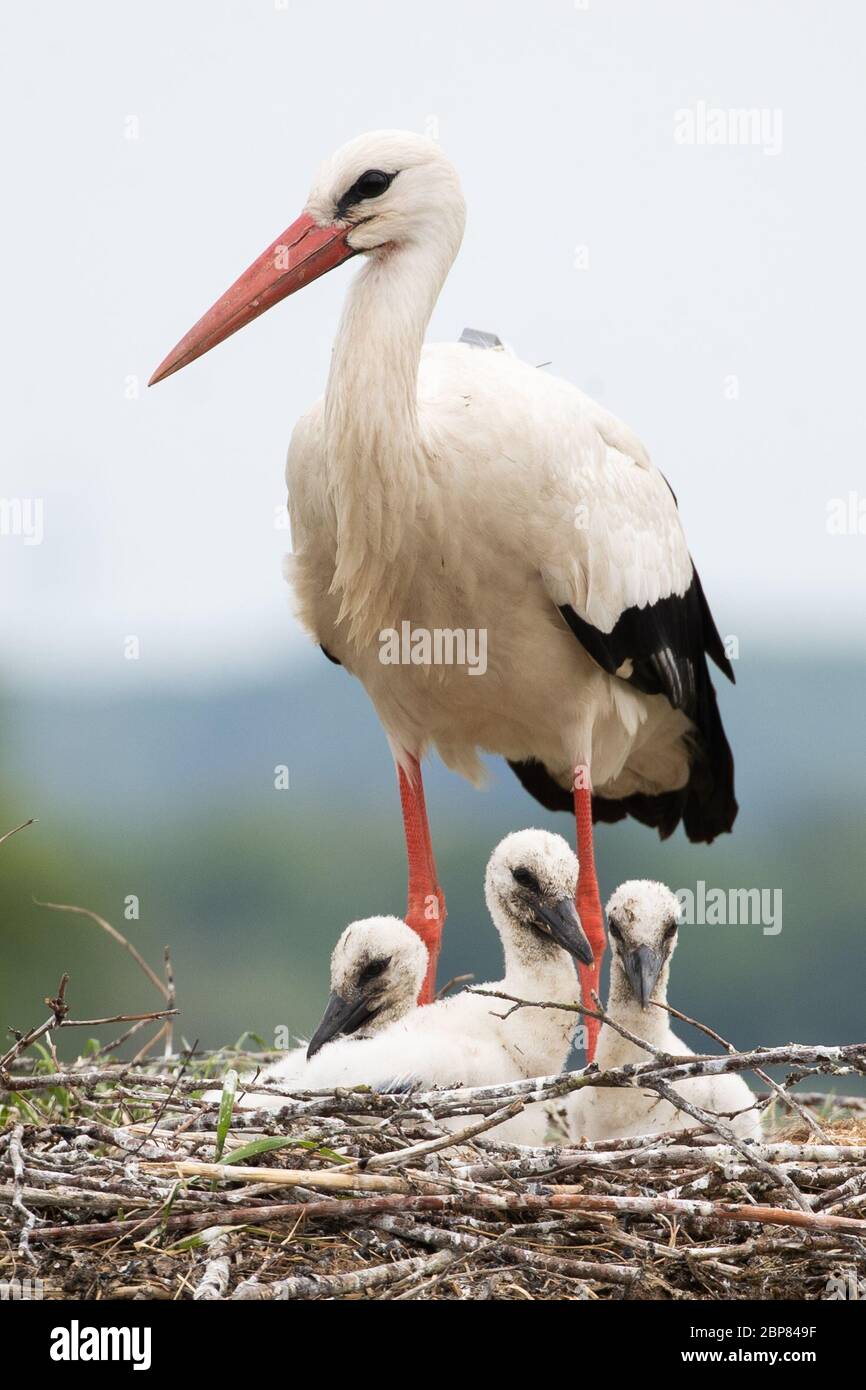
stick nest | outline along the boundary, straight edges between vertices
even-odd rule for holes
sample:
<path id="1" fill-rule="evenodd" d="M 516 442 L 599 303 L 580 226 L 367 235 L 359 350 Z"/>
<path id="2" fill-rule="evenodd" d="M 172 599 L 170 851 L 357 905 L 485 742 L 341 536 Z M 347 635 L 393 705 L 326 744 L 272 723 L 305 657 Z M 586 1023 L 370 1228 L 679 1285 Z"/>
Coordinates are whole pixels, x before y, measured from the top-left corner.
<path id="1" fill-rule="evenodd" d="M 795 1299 L 866 1296 L 866 1099 L 805 1092 L 789 1100 L 787 1087 L 812 1075 L 866 1075 L 866 1047 L 797 1046 L 683 1059 L 655 1056 L 641 1068 L 583 1072 L 483 1088 L 386 1095 L 365 1090 L 287 1094 L 281 1111 L 231 1111 L 231 1079 L 219 1106 L 200 1097 L 227 1073 L 254 1074 L 271 1056 L 237 1049 L 122 1062 L 104 1054 L 63 1065 L 50 1045 L 35 1056 L 30 1031 L 0 1061 L 0 1285 L 46 1298 L 219 1299 Z M 720 1065 L 764 1074 L 765 1066 L 787 1066 L 787 1080 L 761 1096 L 765 1142 L 736 1140 L 722 1120 L 681 1133 L 522 1150 L 497 1140 L 497 1125 L 529 1102 L 555 1101 L 579 1084 L 655 1087 Z M 65 1010 L 62 989 L 50 1003 L 56 1029 Z"/>

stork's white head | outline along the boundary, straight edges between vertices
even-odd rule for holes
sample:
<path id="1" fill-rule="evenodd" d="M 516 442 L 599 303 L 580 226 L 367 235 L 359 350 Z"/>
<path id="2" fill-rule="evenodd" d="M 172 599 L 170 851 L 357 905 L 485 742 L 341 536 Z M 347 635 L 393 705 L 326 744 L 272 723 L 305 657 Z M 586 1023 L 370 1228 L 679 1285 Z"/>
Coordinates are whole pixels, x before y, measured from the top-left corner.
<path id="1" fill-rule="evenodd" d="M 583 931 L 574 904 L 579 861 L 562 836 L 542 830 L 527 829 L 507 835 L 495 849 L 488 864 L 485 880 L 485 896 L 490 913 L 502 937 L 507 959 L 513 951 L 526 963 L 551 959 L 562 949 L 585 964 L 592 962 L 592 950 Z"/>
<path id="2" fill-rule="evenodd" d="M 435 142 L 412 132 L 388 130 L 365 134 L 343 145 L 319 168 L 305 210 L 319 227 L 346 229 L 346 241 L 353 251 L 364 252 L 403 245 L 410 242 L 428 243 L 443 239 L 453 255 L 462 235 L 465 218 L 465 206 L 456 170 Z"/>
<path id="3" fill-rule="evenodd" d="M 338 1035 L 354 1033 L 363 1038 L 402 1017 L 414 1008 L 427 968 L 427 951 L 420 939 L 403 921 L 394 917 L 381 916 L 352 922 L 341 935 L 331 957 L 331 994 L 322 1019 L 308 1047 L 308 1057 L 312 1057 L 327 1042 Z"/>
<path id="4" fill-rule="evenodd" d="M 150 379 L 151 385 L 187 365 L 290 294 L 356 254 L 386 254 L 400 248 L 424 244 L 441 280 L 459 247 L 465 219 L 465 206 L 456 170 L 433 141 L 411 132 L 382 131 L 360 136 L 340 148 L 319 170 L 303 212 L 260 256 L 170 352 Z"/>
<path id="5" fill-rule="evenodd" d="M 680 905 L 675 895 L 662 883 L 646 880 L 626 881 L 615 890 L 606 907 L 608 933 L 612 953 L 611 998 L 636 1000 L 642 1008 L 648 1008 L 651 1002 L 665 1002 L 670 962 L 676 944 L 680 913 Z"/>

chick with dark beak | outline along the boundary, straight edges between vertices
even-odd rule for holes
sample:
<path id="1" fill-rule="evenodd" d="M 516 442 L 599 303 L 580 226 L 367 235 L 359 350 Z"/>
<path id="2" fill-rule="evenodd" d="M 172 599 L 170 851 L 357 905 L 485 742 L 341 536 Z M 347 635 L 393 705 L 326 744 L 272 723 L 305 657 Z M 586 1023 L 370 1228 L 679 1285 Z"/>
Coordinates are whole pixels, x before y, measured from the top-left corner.
<path id="1" fill-rule="evenodd" d="M 549 907 L 541 894 L 527 890 L 526 895 L 532 906 L 533 924 L 536 929 L 548 936 L 577 961 L 587 965 L 592 963 L 593 955 L 592 948 L 583 930 L 581 922 L 572 899 L 566 896 Z"/>
<path id="2" fill-rule="evenodd" d="M 648 946 L 642 945 L 636 949 L 626 953 L 623 959 L 623 964 L 626 976 L 633 993 L 642 1009 L 646 1009 L 651 1001 L 664 962 L 661 954 Z"/>
<path id="3" fill-rule="evenodd" d="M 683 909 L 677 894 L 656 880 L 629 880 L 619 886 L 607 902 L 606 913 L 611 952 L 610 985 L 596 1059 L 601 1072 L 642 1065 L 657 1055 L 692 1056 L 691 1049 L 673 1032 L 668 1007 L 669 975 Z M 745 1081 L 737 1074 L 715 1074 L 672 1082 L 668 1095 L 679 1094 L 691 1103 L 688 1111 L 644 1086 L 588 1088 L 571 1092 L 564 1105 L 570 1140 L 599 1142 L 680 1131 L 702 1123 L 694 1108 L 719 1115 L 740 1137 L 761 1138 L 760 1112 Z"/>
<path id="4" fill-rule="evenodd" d="M 362 996 L 350 1001 L 335 993 L 331 993 L 322 1018 L 307 1047 L 307 1060 L 311 1058 L 330 1040 L 340 1035 L 347 1035 L 355 1032 L 373 1019 L 379 1011 L 374 1002 Z"/>

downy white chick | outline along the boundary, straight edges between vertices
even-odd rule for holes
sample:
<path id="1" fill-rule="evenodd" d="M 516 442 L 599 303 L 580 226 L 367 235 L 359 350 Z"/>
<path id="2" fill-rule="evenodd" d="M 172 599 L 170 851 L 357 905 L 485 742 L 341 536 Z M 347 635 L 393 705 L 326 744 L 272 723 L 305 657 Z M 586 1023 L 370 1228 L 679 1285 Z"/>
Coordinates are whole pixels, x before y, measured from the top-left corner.
<path id="1" fill-rule="evenodd" d="M 663 1052 L 687 1056 L 694 1054 L 670 1028 L 670 1015 L 656 1003 L 666 1004 L 671 957 L 676 946 L 680 912 L 678 900 L 666 886 L 646 879 L 624 882 L 610 897 L 606 910 L 612 958 L 607 1011 L 611 1019 Z M 586 1088 L 569 1096 L 564 1107 L 570 1139 L 602 1140 L 694 1128 L 698 1122 L 651 1091 L 620 1088 Z M 760 1119 L 753 1108 L 755 1097 L 741 1076 L 730 1074 L 696 1078 L 676 1083 L 674 1089 L 699 1108 L 725 1116 L 741 1111 L 725 1121 L 740 1137 L 760 1137 Z M 650 1061 L 652 1055 L 605 1024 L 600 1031 L 596 1062 L 601 1070 Z"/>
<path id="2" fill-rule="evenodd" d="M 259 1075 L 243 1084 L 265 1081 L 306 1087 L 305 1074 L 309 1061 L 339 1037 L 351 1038 L 351 1043 L 371 1037 L 414 1010 L 427 967 L 427 952 L 418 935 L 397 917 L 378 916 L 349 923 L 339 938 L 332 953 L 330 969 L 331 993 L 322 1018 L 308 1045 L 294 1047 Z M 246 1090 L 236 1101 L 243 1108 L 280 1109 L 285 1102 L 284 1098 Z M 208 1092 L 205 1100 L 219 1100 L 221 1092 Z"/>

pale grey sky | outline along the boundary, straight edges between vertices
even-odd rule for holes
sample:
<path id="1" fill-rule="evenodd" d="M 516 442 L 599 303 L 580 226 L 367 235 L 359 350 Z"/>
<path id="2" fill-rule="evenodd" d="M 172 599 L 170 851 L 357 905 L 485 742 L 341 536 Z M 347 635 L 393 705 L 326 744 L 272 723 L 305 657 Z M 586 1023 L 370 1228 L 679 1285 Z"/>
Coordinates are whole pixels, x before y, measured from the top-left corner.
<path id="1" fill-rule="evenodd" d="M 496 331 L 522 355 L 583 386 L 636 428 L 678 493 L 693 551 L 723 630 L 759 643 L 827 641 L 862 648 L 866 535 L 826 533 L 828 500 L 866 489 L 863 371 L 864 257 L 862 6 L 789 0 L 436 0 L 332 0 L 325 6 L 278 0 L 132 0 L 75 5 L 47 0 L 3 9 L 0 90 L 4 136 L 2 500 L 44 503 L 42 544 L 26 544 L 12 506 L 1 515 L 0 560 L 5 681 L 129 682 L 123 637 L 140 637 L 136 680 L 199 681 L 268 669 L 287 652 L 304 653 L 279 570 L 288 535 L 274 526 L 292 421 L 322 390 L 340 304 L 353 267 L 344 267 L 277 308 L 202 360 L 148 393 L 145 380 L 173 343 L 302 207 L 315 165 L 337 145 L 363 130 L 396 125 L 434 133 L 460 169 L 469 208 L 468 235 L 431 324 L 430 338 L 455 338 L 465 324 Z M 762 108 L 766 137 L 759 143 L 681 143 L 685 109 L 700 125 L 709 109 Z"/>

